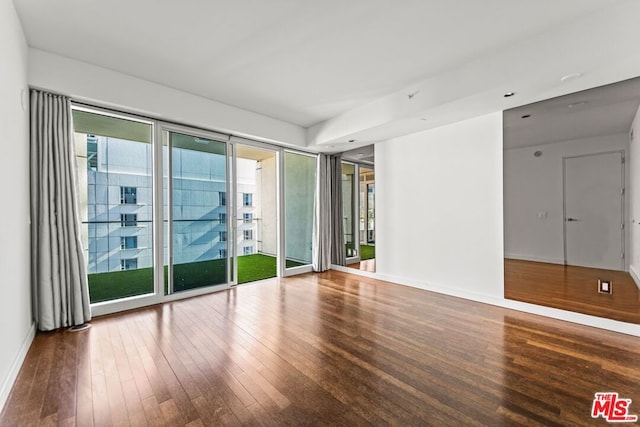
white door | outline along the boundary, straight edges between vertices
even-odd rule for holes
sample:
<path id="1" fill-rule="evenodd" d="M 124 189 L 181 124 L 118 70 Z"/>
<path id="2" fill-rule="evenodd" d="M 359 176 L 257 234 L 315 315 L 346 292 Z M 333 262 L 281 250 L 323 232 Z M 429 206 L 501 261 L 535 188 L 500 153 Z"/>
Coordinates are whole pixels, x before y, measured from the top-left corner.
<path id="1" fill-rule="evenodd" d="M 616 270 L 624 270 L 624 231 L 623 227 L 624 185 L 624 168 L 622 151 L 583 156 L 564 158 L 564 191 L 565 264 Z"/>

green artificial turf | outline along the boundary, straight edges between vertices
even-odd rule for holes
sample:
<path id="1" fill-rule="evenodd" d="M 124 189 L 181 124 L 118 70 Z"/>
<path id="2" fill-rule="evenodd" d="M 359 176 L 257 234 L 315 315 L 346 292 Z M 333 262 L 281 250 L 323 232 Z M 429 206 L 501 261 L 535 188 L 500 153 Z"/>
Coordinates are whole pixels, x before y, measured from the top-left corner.
<path id="1" fill-rule="evenodd" d="M 255 254 L 238 257 L 238 284 L 275 277 L 276 275 L 276 258 L 262 254 Z"/>
<path id="2" fill-rule="evenodd" d="M 303 263 L 289 259 L 287 259 L 285 263 L 287 269 L 301 266 L 308 265 L 311 263 Z"/>
<path id="3" fill-rule="evenodd" d="M 92 274 L 88 274 L 89 290 L 91 303 L 95 303 L 127 297 L 153 293 L 153 272 L 151 267 L 131 270 Z M 219 259 L 174 265 L 174 291 L 181 291 L 205 286 L 226 283 L 226 260 Z M 261 254 L 255 254 L 238 257 L 238 284 L 276 277 L 276 257 Z M 286 260 L 286 267 L 288 268 L 305 265 L 292 260 Z M 166 284 L 167 267 L 164 271 Z"/>
<path id="4" fill-rule="evenodd" d="M 226 259 L 211 260 L 180 264 L 173 265 L 173 284 L 175 292 L 207 286 L 226 283 Z M 167 282 L 166 277 L 166 270 L 165 273 L 165 283 Z"/>
<path id="5" fill-rule="evenodd" d="M 360 245 L 360 259 L 364 261 L 365 260 L 371 259 L 375 258 L 375 246 L 371 245 Z"/>
<path id="6" fill-rule="evenodd" d="M 151 267 L 132 270 L 90 274 L 88 276 L 90 301 L 93 303 L 112 300 L 116 298 L 121 298 L 151 293 L 153 292 L 153 271 Z"/>

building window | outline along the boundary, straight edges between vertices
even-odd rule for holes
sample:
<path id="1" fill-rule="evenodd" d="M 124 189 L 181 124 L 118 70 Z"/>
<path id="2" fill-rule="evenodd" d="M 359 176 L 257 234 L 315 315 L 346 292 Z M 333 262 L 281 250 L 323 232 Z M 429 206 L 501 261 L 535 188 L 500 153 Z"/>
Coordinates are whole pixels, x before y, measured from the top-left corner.
<path id="1" fill-rule="evenodd" d="M 120 186 L 120 204 L 137 204 L 137 187 L 128 187 Z"/>
<path id="2" fill-rule="evenodd" d="M 122 237 L 121 238 L 121 249 L 125 250 L 126 249 L 136 249 L 138 246 L 138 240 L 137 236 L 124 236 Z"/>
<path id="3" fill-rule="evenodd" d="M 243 249 L 243 253 L 244 255 L 248 255 L 253 254 L 253 246 L 244 246 Z"/>
<path id="4" fill-rule="evenodd" d="M 253 230 L 244 230 L 243 233 L 244 240 L 253 240 Z"/>
<path id="5" fill-rule="evenodd" d="M 243 193 L 243 206 L 252 206 L 252 193 Z"/>
<path id="6" fill-rule="evenodd" d="M 219 258 L 226 258 L 227 256 L 227 250 L 225 249 L 220 249 L 219 252 Z"/>
<path id="7" fill-rule="evenodd" d="M 98 141 L 96 136 L 87 134 L 87 169 L 90 170 L 97 171 L 98 157 Z"/>
<path id="8" fill-rule="evenodd" d="M 243 213 L 243 222 L 246 223 L 251 223 L 253 220 L 253 214 L 251 213 Z"/>
<path id="9" fill-rule="evenodd" d="M 220 242 L 226 242 L 227 240 L 227 231 L 221 231 L 219 232 Z"/>
<path id="10" fill-rule="evenodd" d="M 219 223 L 222 224 L 226 224 L 226 213 L 219 213 Z"/>
<path id="11" fill-rule="evenodd" d="M 137 214 L 121 214 L 120 216 L 121 226 L 124 227 L 128 227 L 137 226 Z"/>
<path id="12" fill-rule="evenodd" d="M 121 269 L 122 271 L 129 270 L 137 269 L 137 258 L 132 258 L 130 259 L 121 259 Z"/>
<path id="13" fill-rule="evenodd" d="M 219 205 L 222 206 L 226 206 L 226 192 L 219 192 Z"/>

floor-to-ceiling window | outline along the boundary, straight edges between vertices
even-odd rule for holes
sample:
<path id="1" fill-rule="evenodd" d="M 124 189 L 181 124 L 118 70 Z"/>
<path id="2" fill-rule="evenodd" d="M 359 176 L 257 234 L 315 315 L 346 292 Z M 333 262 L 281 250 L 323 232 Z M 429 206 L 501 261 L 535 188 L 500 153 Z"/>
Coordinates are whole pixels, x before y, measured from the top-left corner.
<path id="1" fill-rule="evenodd" d="M 310 270 L 316 184 L 317 155 L 290 151 L 249 141 L 239 143 L 230 136 L 103 109 L 74 105 L 73 113 L 79 182 L 82 235 L 87 262 L 91 303 L 97 304 L 99 314 L 163 301 L 173 295 L 193 295 L 242 283 L 286 274 L 294 274 Z"/>
<path id="2" fill-rule="evenodd" d="M 154 127 L 152 122 L 127 116 L 100 113 L 80 108 L 73 108 L 75 150 L 78 170 L 80 210 L 82 239 L 86 255 L 90 300 L 95 303 L 154 293 L 153 254 L 153 207 L 155 201 L 153 195 L 153 144 Z"/>

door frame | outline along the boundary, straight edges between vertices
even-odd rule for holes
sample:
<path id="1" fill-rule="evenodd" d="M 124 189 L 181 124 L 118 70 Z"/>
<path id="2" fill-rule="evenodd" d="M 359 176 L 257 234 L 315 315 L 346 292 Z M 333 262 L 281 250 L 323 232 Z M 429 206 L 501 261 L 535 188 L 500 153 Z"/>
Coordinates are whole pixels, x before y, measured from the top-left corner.
<path id="1" fill-rule="evenodd" d="M 286 153 L 289 153 L 306 156 L 315 159 L 316 174 L 315 179 L 315 189 L 314 200 L 317 200 L 318 194 L 318 187 L 320 180 L 319 176 L 320 170 L 320 156 L 316 153 L 311 153 L 297 149 L 285 148 L 281 148 L 282 152 L 279 159 L 279 169 L 280 173 L 278 177 L 278 183 L 279 191 L 282 196 L 279 200 L 279 205 L 281 216 L 278 221 L 280 228 L 278 235 L 280 238 L 278 249 L 282 255 L 279 260 L 279 264 L 278 271 L 282 274 L 278 277 L 287 277 L 314 271 L 313 270 L 312 262 L 306 265 L 286 268 L 286 229 L 285 206 L 286 202 L 285 197 L 285 161 Z"/>
<path id="2" fill-rule="evenodd" d="M 341 160 L 341 165 L 346 164 L 354 166 L 354 170 L 353 181 L 351 187 L 352 194 L 351 215 L 352 238 L 355 252 L 356 255 L 349 257 L 345 252 L 345 265 L 360 262 L 360 255 L 359 222 L 359 182 L 360 164 L 351 160 Z M 342 199 L 344 206 L 344 198 Z M 342 186 L 339 187 L 342 191 Z"/>
<path id="3" fill-rule="evenodd" d="M 621 258 L 622 270 L 626 271 L 627 266 L 626 261 L 626 225 L 625 221 L 626 215 L 626 165 L 625 150 L 613 150 L 608 151 L 572 156 L 566 156 L 562 158 L 562 177 L 563 183 L 562 187 L 563 201 L 563 233 L 564 265 L 568 265 L 567 223 L 567 208 L 566 204 L 567 194 L 567 187 L 566 164 L 567 160 L 579 158 L 599 156 L 599 155 L 620 154 L 621 162 L 621 189 L 620 193 L 621 207 L 620 229 L 621 237 Z"/>
<path id="4" fill-rule="evenodd" d="M 282 206 L 281 199 L 282 195 L 280 182 L 281 174 L 281 164 L 280 160 L 283 155 L 283 148 L 275 145 L 255 141 L 239 137 L 231 136 L 229 140 L 229 144 L 232 155 L 228 157 L 231 165 L 232 175 L 231 189 L 233 202 L 230 206 L 232 213 L 227 215 L 231 224 L 231 233 L 233 250 L 234 254 L 237 248 L 238 234 L 238 220 L 237 215 L 238 209 L 237 192 L 238 190 L 237 185 L 238 181 L 237 172 L 237 149 L 238 145 L 243 145 L 267 151 L 272 151 L 275 155 L 276 177 L 276 277 L 282 277 L 282 268 L 280 260 L 283 256 L 281 241 L 282 237 Z M 233 276 L 228 276 L 230 286 L 238 286 L 238 253 L 233 258 L 232 267 L 234 272 Z"/>
<path id="5" fill-rule="evenodd" d="M 230 232 L 229 218 L 230 208 L 233 202 L 233 196 L 230 197 L 230 180 L 231 172 L 229 166 L 229 136 L 219 133 L 167 122 L 157 121 L 156 148 L 159 152 L 157 156 L 159 174 L 154 181 L 157 186 L 158 195 L 154 194 L 162 204 L 162 208 L 154 208 L 154 213 L 160 216 L 155 236 L 158 240 L 156 258 L 155 260 L 162 269 L 158 268 L 155 272 L 162 277 L 155 278 L 160 287 L 159 293 L 164 294 L 164 214 L 163 182 L 164 160 L 162 150 L 164 146 L 162 140 L 163 131 L 179 133 L 190 136 L 217 141 L 225 144 L 225 160 L 227 164 L 225 171 L 225 189 L 227 196 L 226 207 L 227 228 L 227 245 L 226 280 L 224 284 L 216 284 L 195 289 L 228 288 L 231 283 L 231 267 L 230 259 L 232 252 L 229 240 Z M 167 166 L 168 170 L 167 183 L 167 193 L 166 202 L 168 207 L 167 228 L 167 248 L 169 255 L 167 263 L 167 270 L 168 288 L 166 296 L 175 295 L 173 287 L 173 225 L 172 221 L 173 215 L 173 206 L 172 149 L 170 138 L 167 142 Z M 191 292 L 193 290 L 187 290 L 179 293 Z"/>
<path id="6" fill-rule="evenodd" d="M 365 245 L 369 245 L 368 212 L 369 205 L 368 194 L 369 186 L 373 184 L 367 183 L 365 186 L 365 190 L 363 195 L 363 199 L 358 202 L 365 206 L 364 231 L 365 236 L 364 243 Z M 375 165 L 374 163 L 366 163 L 362 162 L 364 163 L 359 163 L 359 169 L 364 168 L 370 170 L 374 173 L 374 179 L 373 183 L 374 187 L 374 199 L 373 208 L 375 213 Z M 358 192 L 360 195 L 360 182 L 358 176 Z M 374 215 L 374 234 L 376 229 L 375 224 L 375 214 Z M 358 210 L 358 218 L 360 214 Z M 359 223 L 358 225 L 358 233 L 359 231 Z M 359 205 L 358 208 L 359 209 L 361 205 Z M 375 238 L 374 240 L 374 246 L 375 244 Z"/>

